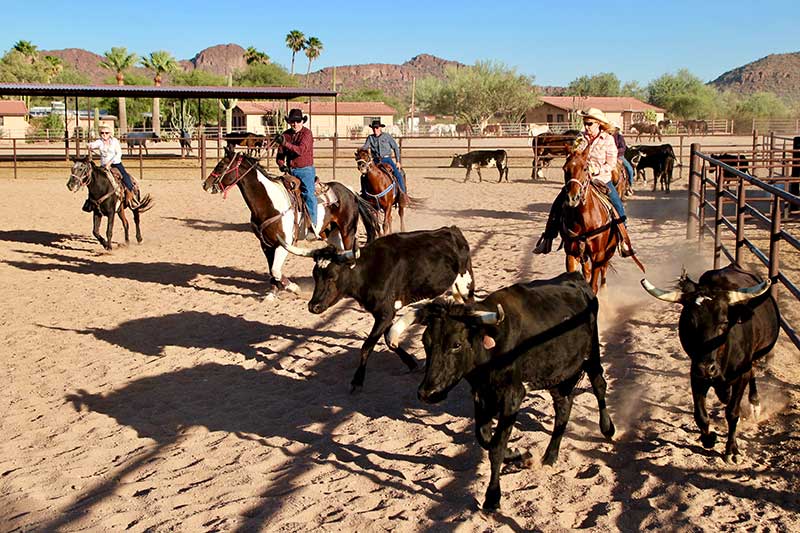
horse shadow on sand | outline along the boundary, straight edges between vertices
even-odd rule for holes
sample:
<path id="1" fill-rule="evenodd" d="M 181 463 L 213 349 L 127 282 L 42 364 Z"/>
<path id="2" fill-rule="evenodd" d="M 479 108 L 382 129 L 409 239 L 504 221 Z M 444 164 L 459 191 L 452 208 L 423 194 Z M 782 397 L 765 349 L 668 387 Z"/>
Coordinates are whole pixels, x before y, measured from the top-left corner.
<path id="1" fill-rule="evenodd" d="M 253 233 L 252 226 L 248 223 L 233 223 L 223 222 L 216 220 L 209 220 L 189 218 L 171 217 L 162 217 L 163 219 L 177 221 L 192 229 L 196 230 L 212 232 L 238 232 Z"/>
<path id="2" fill-rule="evenodd" d="M 23 243 L 24 244 L 35 244 L 62 250 L 85 251 L 85 248 L 77 248 L 69 244 L 76 242 L 94 245 L 97 241 L 92 237 L 74 234 L 62 234 L 45 231 L 35 230 L 8 230 L 6 231 L 0 231 L 0 241 Z"/>
<path id="3" fill-rule="evenodd" d="M 286 496 L 298 491 L 299 481 L 312 467 L 329 466 L 349 476 L 372 481 L 387 490 L 426 496 L 433 505 L 429 512 L 444 523 L 441 531 L 454 531 L 459 524 L 446 525 L 447 519 L 477 505 L 471 486 L 484 455 L 476 443 L 470 424 L 465 432 L 457 432 L 448 427 L 454 417 L 471 419 L 472 407 L 467 387 L 460 385 L 440 405 L 422 405 L 415 397 L 421 373 L 409 373 L 395 356 L 377 352 L 373 355 L 364 391 L 356 396 L 349 393 L 348 381 L 357 362 L 361 339 L 322 330 L 258 324 L 238 317 L 187 312 L 177 316 L 127 322 L 112 330 L 94 330 L 94 336 L 151 355 L 167 342 L 179 342 L 192 347 L 226 350 L 247 356 L 260 351 L 252 345 L 274 337 L 290 344 L 279 351 L 260 352 L 258 356 L 266 368 L 247 369 L 235 364 L 207 363 L 138 379 L 103 395 L 79 389 L 65 398 L 79 411 L 86 410 L 107 415 L 120 425 L 134 429 L 140 438 L 153 439 L 157 445 L 122 462 L 111 476 L 77 496 L 59 518 L 46 525 L 45 530 L 65 528 L 89 512 L 123 477 L 136 474 L 184 440 L 186 428 L 199 427 L 257 443 L 273 458 L 282 458 L 279 476 L 269 483 L 265 475 L 257 504 L 241 515 L 238 531 L 253 531 L 265 526 L 284 505 Z M 346 428 L 357 413 L 373 420 L 389 419 L 424 426 L 424 431 L 441 431 L 466 450 L 455 457 L 433 451 L 420 452 L 375 450 L 358 442 L 347 444 Z M 404 464 L 413 464 L 420 468 L 439 465 L 455 474 L 445 487 L 437 488 L 432 482 L 405 475 L 400 467 Z M 307 354 L 306 339 L 325 354 L 304 361 L 304 372 L 290 371 L 299 354 Z M 190 341 L 164 331 L 181 319 L 190 322 L 181 329 L 198 329 Z M 423 409 L 432 416 L 450 414 L 448 422 L 430 424 L 408 409 L 418 412 Z M 510 518 L 500 518 L 518 532 L 523 530 Z M 152 340 L 134 340 L 141 336 L 156 335 Z"/>
<path id="4" fill-rule="evenodd" d="M 133 262 L 113 263 L 55 253 L 19 251 L 37 259 L 37 262 L 11 261 L 3 262 L 20 269 L 36 272 L 43 271 L 60 271 L 78 274 L 130 280 L 169 286 L 187 287 L 223 295 L 235 295 L 253 297 L 263 297 L 269 290 L 269 284 L 265 276 L 232 267 L 222 267 L 193 263 L 155 262 Z M 236 289 L 240 292 L 201 286 L 193 282 L 199 277 L 204 277 L 215 284 Z"/>

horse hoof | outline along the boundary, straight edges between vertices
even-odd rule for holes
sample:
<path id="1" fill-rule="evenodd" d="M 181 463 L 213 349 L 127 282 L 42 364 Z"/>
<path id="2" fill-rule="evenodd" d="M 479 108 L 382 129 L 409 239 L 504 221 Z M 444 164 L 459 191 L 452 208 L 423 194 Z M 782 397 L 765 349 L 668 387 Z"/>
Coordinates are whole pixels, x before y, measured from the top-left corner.
<path id="1" fill-rule="evenodd" d="M 300 289 L 298 285 L 297 284 L 293 282 L 289 282 L 285 287 L 286 290 L 294 294 L 298 294 L 300 293 Z"/>
<path id="2" fill-rule="evenodd" d="M 275 300 L 276 300 L 277 297 L 276 297 L 275 293 L 271 292 L 264 297 L 262 301 L 265 302 L 271 302 Z"/>

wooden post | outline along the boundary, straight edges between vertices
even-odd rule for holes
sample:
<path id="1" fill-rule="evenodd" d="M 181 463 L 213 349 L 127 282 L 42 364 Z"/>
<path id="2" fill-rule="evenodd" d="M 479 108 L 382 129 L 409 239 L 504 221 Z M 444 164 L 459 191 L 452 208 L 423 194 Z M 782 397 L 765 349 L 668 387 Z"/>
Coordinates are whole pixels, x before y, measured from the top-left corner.
<path id="1" fill-rule="evenodd" d="M 679 178 L 683 178 L 683 169 L 684 167 L 683 160 L 684 136 L 679 135 Z"/>
<path id="2" fill-rule="evenodd" d="M 143 164 L 142 151 L 142 147 L 140 143 L 138 147 L 139 165 L 139 180 L 143 179 Z"/>
<path id="3" fill-rule="evenodd" d="M 70 152 L 69 143 L 69 132 L 68 130 L 69 126 L 67 114 L 67 98 L 65 95 L 64 100 L 64 130 L 65 152 L 65 160 L 68 161 L 69 159 L 69 150 Z"/>
<path id="4" fill-rule="evenodd" d="M 338 146 L 338 95 L 334 95 L 334 132 L 332 142 L 332 154 L 333 178 L 335 181 L 336 175 L 337 156 Z M 334 68 L 334 91 L 335 89 L 335 66 Z"/>
<path id="5" fill-rule="evenodd" d="M 715 173 L 715 214 L 714 237 L 714 257 L 713 268 L 716 269 L 720 268 L 722 222 L 723 214 L 722 212 L 723 208 L 722 194 L 724 179 L 722 175 L 722 170 L 718 167 Z"/>
<path id="6" fill-rule="evenodd" d="M 206 149 L 206 139 L 205 135 L 199 135 L 198 140 L 198 150 L 200 161 L 201 180 L 205 180 L 207 176 Z M 217 142 L 218 146 L 219 146 L 219 141 Z"/>
<path id="7" fill-rule="evenodd" d="M 800 178 L 800 135 L 793 138 L 792 158 L 790 174 L 792 178 Z M 800 182 L 795 181 L 795 182 L 789 184 L 789 192 L 796 196 L 800 196 Z M 791 206 L 789 211 L 794 211 L 798 208 Z"/>
<path id="8" fill-rule="evenodd" d="M 773 198 L 771 213 L 772 222 L 771 225 L 771 233 L 769 255 L 769 276 L 772 282 L 770 290 L 772 295 L 777 301 L 778 297 L 778 292 L 777 288 L 780 263 L 779 258 L 779 248 L 781 228 L 781 211 L 780 206 L 781 198 L 776 195 Z"/>
<path id="9" fill-rule="evenodd" d="M 706 165 L 704 161 L 701 170 L 699 193 L 699 213 L 698 236 L 699 241 L 703 241 L 705 237 L 705 226 L 706 222 L 705 218 L 706 186 Z"/>
<path id="10" fill-rule="evenodd" d="M 758 145 L 758 133 L 756 129 L 753 132 L 752 144 L 751 157 L 751 170 L 750 174 L 755 177 L 756 171 L 755 167 L 757 163 Z"/>
<path id="11" fill-rule="evenodd" d="M 534 181 L 538 179 L 538 163 L 539 165 L 538 156 L 538 136 L 533 136 L 533 154 L 534 152 L 533 161 L 533 167 L 531 177 Z"/>
<path id="12" fill-rule="evenodd" d="M 742 266 L 742 257 L 744 244 L 746 196 L 746 180 L 739 177 L 737 192 L 737 212 L 736 231 L 735 254 L 735 262 L 738 266 Z M 718 168 L 718 175 L 721 175 L 722 170 Z"/>
<path id="13" fill-rule="evenodd" d="M 698 183 L 699 181 L 698 176 L 702 161 L 696 154 L 700 151 L 700 143 L 692 143 L 690 147 L 690 161 L 688 183 L 689 181 L 688 203 L 687 234 L 686 232 L 687 239 L 695 238 L 697 232 L 698 210 L 699 187 Z"/>
<path id="14" fill-rule="evenodd" d="M 16 138 L 12 139 L 13 162 L 13 169 L 14 179 L 17 179 L 17 157 Z"/>

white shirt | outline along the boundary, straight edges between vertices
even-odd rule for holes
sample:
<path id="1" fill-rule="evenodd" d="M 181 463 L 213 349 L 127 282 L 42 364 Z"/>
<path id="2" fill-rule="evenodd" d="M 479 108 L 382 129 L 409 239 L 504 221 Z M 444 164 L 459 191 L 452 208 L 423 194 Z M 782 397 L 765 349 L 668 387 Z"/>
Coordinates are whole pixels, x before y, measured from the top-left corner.
<path id="1" fill-rule="evenodd" d="M 118 139 L 114 137 L 110 137 L 107 143 L 100 139 L 98 139 L 88 144 L 88 148 L 91 150 L 98 150 L 100 153 L 102 166 L 121 163 L 122 150 Z"/>

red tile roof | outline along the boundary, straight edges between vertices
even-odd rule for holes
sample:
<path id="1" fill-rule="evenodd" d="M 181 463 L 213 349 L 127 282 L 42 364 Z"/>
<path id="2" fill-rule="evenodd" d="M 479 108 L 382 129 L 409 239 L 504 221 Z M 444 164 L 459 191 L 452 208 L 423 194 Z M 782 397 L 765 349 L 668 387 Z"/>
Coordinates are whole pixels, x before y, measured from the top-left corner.
<path id="1" fill-rule="evenodd" d="M 633 97 L 594 97 L 590 96 L 586 97 L 560 96 L 542 96 L 540 101 L 565 110 L 575 109 L 584 109 L 592 107 L 598 108 L 606 112 L 637 111 L 643 111 L 652 110 L 658 112 L 666 112 L 663 108 L 651 105 Z"/>
<path id="2" fill-rule="evenodd" d="M 339 115 L 391 116 L 397 112 L 394 108 L 382 102 L 338 102 L 336 109 Z M 259 115 L 278 110 L 286 111 L 287 107 L 286 101 L 239 101 L 237 106 L 245 115 Z M 334 102 L 311 102 L 311 115 L 334 115 Z M 288 108 L 300 108 L 305 114 L 309 114 L 309 103 L 288 102 Z"/>
<path id="3" fill-rule="evenodd" d="M 22 116 L 27 115 L 28 111 L 26 106 L 23 101 L 13 100 L 0 100 L 0 115 L 5 116 Z"/>

